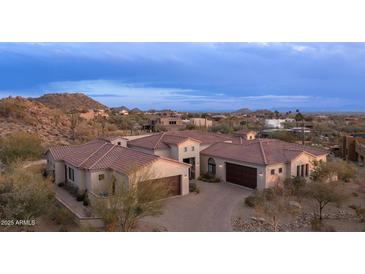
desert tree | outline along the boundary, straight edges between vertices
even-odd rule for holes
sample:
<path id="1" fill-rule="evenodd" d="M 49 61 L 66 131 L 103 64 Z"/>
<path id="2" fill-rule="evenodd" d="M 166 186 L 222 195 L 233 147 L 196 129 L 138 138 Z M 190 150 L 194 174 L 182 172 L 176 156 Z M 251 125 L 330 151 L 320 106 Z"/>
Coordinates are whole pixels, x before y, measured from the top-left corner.
<path id="1" fill-rule="evenodd" d="M 314 212 L 314 216 L 320 220 L 324 219 L 323 218 L 323 211 L 327 205 L 331 204 L 340 205 L 348 197 L 344 193 L 342 186 L 340 182 L 326 182 L 322 180 L 317 180 L 307 184 L 305 189 L 304 194 L 306 198 L 312 201 Z"/>
<path id="2" fill-rule="evenodd" d="M 348 182 L 352 179 L 356 177 L 357 171 L 353 164 L 348 163 L 345 161 L 337 159 L 332 161 L 324 162 L 315 161 L 312 163 L 314 167 L 310 177 L 312 181 L 330 181 L 336 178 L 341 181 Z"/>
<path id="3" fill-rule="evenodd" d="M 166 198 L 168 194 L 167 186 L 160 180 L 151 180 L 151 178 L 155 178 L 155 173 L 151 167 L 146 167 L 142 168 L 132 168 L 128 175 L 128 179 L 122 180 L 118 180 L 113 175 L 109 185 L 109 196 L 105 199 L 97 199 L 92 204 L 93 209 L 97 215 L 104 219 L 107 231 L 116 231 L 119 229 L 124 232 L 133 231 L 136 227 L 138 221 L 147 216 L 156 216 L 162 214 L 164 205 L 164 198 Z"/>

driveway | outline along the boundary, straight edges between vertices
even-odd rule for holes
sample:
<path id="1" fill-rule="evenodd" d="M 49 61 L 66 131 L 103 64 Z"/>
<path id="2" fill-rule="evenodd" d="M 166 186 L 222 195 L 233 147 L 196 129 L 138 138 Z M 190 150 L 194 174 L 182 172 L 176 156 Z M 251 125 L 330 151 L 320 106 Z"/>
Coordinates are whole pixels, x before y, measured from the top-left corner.
<path id="1" fill-rule="evenodd" d="M 226 183 L 208 183 L 197 181 L 196 182 L 200 190 L 199 194 L 192 193 L 186 196 L 170 198 L 167 202 L 163 215 L 156 217 L 147 217 L 145 221 L 157 224 L 166 227 L 168 231 L 204 232 L 232 231 L 231 220 L 231 216 L 234 208 L 248 196 L 253 191 L 238 186 Z"/>

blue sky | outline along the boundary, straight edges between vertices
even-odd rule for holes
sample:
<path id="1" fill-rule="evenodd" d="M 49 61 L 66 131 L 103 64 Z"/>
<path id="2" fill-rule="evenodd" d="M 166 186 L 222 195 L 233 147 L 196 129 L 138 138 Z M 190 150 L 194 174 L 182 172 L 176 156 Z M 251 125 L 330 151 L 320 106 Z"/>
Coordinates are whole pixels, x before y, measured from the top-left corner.
<path id="1" fill-rule="evenodd" d="M 53 92 L 83 92 L 95 99 L 111 107 L 124 105 L 144 109 L 157 108 L 168 108 L 191 111 L 228 111 L 245 107 L 253 109 L 265 108 L 284 111 L 298 108 L 304 111 L 365 111 L 365 43 L 0 43 L 0 98 L 12 95 L 31 97 Z"/>

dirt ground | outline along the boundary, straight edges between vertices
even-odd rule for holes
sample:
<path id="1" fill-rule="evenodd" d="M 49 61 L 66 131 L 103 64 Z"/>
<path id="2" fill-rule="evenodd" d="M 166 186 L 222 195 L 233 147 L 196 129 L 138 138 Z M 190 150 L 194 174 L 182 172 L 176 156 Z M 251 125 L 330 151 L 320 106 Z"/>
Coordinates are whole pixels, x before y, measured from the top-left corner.
<path id="1" fill-rule="evenodd" d="M 328 227 L 330 227 L 330 231 L 347 232 L 361 232 L 365 231 L 365 222 L 361 222 L 355 211 L 349 206 L 355 206 L 359 208 L 365 208 L 365 185 L 358 184 L 356 180 L 348 183 L 344 183 L 344 192 L 348 195 L 346 201 L 339 206 L 332 204 L 328 204 L 323 211 L 324 215 L 323 224 Z M 234 211 L 232 218 L 232 224 L 235 231 L 272 231 L 272 226 L 268 224 L 268 223 L 264 216 L 259 213 L 253 208 L 248 207 L 244 202 L 244 198 L 242 201 Z M 301 208 L 299 215 L 286 217 L 282 217 L 279 221 L 281 228 L 279 231 L 289 231 L 298 232 L 313 231 L 310 221 L 313 217 L 314 207 L 312 201 L 306 200 L 299 201 Z M 360 178 L 365 178 L 365 168 L 359 168 Z M 297 201 L 293 196 L 293 201 Z"/>

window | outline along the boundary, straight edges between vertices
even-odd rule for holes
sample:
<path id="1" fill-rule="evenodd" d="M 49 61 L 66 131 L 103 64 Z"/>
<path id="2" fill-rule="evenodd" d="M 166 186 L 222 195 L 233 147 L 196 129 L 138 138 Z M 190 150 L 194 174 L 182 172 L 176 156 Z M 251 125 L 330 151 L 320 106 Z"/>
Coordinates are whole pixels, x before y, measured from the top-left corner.
<path id="1" fill-rule="evenodd" d="M 301 166 L 301 176 L 304 177 L 304 167 L 306 166 L 302 165 Z"/>
<path id="2" fill-rule="evenodd" d="M 271 175 L 275 175 L 275 169 L 271 169 Z"/>
<path id="3" fill-rule="evenodd" d="M 117 145 L 120 146 L 121 146 L 121 142 L 117 142 Z"/>
<path id="4" fill-rule="evenodd" d="M 301 176 L 300 175 L 300 165 L 298 165 L 297 168 L 297 177 Z"/>
<path id="5" fill-rule="evenodd" d="M 184 147 L 184 152 L 187 152 L 188 148 L 186 147 Z"/>
<path id="6" fill-rule="evenodd" d="M 282 168 L 279 168 L 279 172 L 280 174 L 284 171 L 283 170 Z"/>
<path id="7" fill-rule="evenodd" d="M 104 180 L 104 176 L 105 178 L 104 174 L 99 174 L 98 179 L 99 177 L 99 181 Z"/>
<path id="8" fill-rule="evenodd" d="M 214 159 L 213 158 L 209 158 L 208 161 L 208 173 L 213 174 L 211 175 L 215 175 L 216 173 L 216 164 Z"/>
<path id="9" fill-rule="evenodd" d="M 308 177 L 309 175 L 309 164 L 306 164 L 305 167 L 305 176 Z"/>
<path id="10" fill-rule="evenodd" d="M 169 124 L 172 125 L 176 125 L 176 121 L 169 121 Z"/>
<path id="11" fill-rule="evenodd" d="M 70 167 L 68 167 L 68 179 L 72 181 L 74 181 L 74 169 L 73 169 Z"/>
<path id="12" fill-rule="evenodd" d="M 195 149 L 195 147 L 193 145 L 191 148 L 191 151 L 194 151 Z"/>

